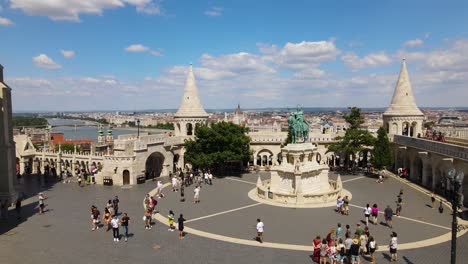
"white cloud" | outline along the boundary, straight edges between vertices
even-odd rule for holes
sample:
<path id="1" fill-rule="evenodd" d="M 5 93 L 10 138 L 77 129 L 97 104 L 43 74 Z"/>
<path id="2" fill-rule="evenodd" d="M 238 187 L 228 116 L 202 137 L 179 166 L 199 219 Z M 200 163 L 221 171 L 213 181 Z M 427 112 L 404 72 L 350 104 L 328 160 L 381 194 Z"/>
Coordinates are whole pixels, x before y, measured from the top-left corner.
<path id="1" fill-rule="evenodd" d="M 158 57 L 159 57 L 163 56 L 161 52 L 150 49 L 150 48 L 140 44 L 133 44 L 125 48 L 125 51 L 133 53 L 142 53 L 147 52 L 152 55 Z"/>
<path id="2" fill-rule="evenodd" d="M 206 68 L 219 71 L 219 70 L 224 71 L 230 72 L 234 74 L 256 74 L 273 73 L 275 72 L 274 68 L 267 66 L 260 56 L 254 54 L 243 52 L 239 52 L 239 53 L 223 55 L 217 57 L 207 54 L 203 54 L 200 60 L 201 64 Z"/>
<path id="3" fill-rule="evenodd" d="M 63 67 L 55 62 L 45 54 L 40 54 L 32 59 L 34 64 L 38 67 L 42 68 L 51 69 L 59 69 Z"/>
<path id="4" fill-rule="evenodd" d="M 392 61 L 389 55 L 388 55 L 384 52 L 371 53 L 361 58 L 355 53 L 353 52 L 348 52 L 341 57 L 341 60 L 349 67 L 354 71 L 364 68 L 372 67 L 376 67 L 384 65 L 390 64 Z"/>
<path id="5" fill-rule="evenodd" d="M 269 47 L 264 45 L 260 47 L 261 51 L 267 51 L 265 59 L 273 61 L 280 66 L 293 69 L 301 69 L 309 67 L 316 67 L 321 63 L 335 60 L 340 51 L 335 45 L 333 41 L 326 41 L 308 42 L 304 41 L 299 43 L 286 43 L 284 47 L 280 49 L 273 45 Z"/>
<path id="6" fill-rule="evenodd" d="M 221 7 L 210 7 L 209 9 L 204 12 L 205 15 L 214 17 L 219 16 L 221 16 L 222 15 L 222 11 L 225 9 Z"/>
<path id="7" fill-rule="evenodd" d="M 424 42 L 424 41 L 418 38 L 416 39 L 406 41 L 403 45 L 404 47 L 409 48 L 419 47 L 423 46 Z"/>
<path id="8" fill-rule="evenodd" d="M 13 9 L 19 9 L 29 15 L 42 16 L 46 16 L 53 20 L 61 20 L 79 22 L 80 20 L 80 14 L 101 15 L 105 9 L 111 9 L 122 8 L 127 4 L 135 6 L 138 12 L 150 14 L 161 14 L 161 10 L 159 2 L 151 0 L 58 0 L 10 0 L 10 7 Z"/>
<path id="9" fill-rule="evenodd" d="M 0 26 L 11 26 L 15 24 L 9 19 L 2 17 L 0 17 Z"/>
<path id="10" fill-rule="evenodd" d="M 75 52 L 70 50 L 71 51 L 64 50 L 60 50 L 60 51 L 63 56 L 64 57 L 70 59 L 68 58 L 73 58 L 75 56 Z"/>

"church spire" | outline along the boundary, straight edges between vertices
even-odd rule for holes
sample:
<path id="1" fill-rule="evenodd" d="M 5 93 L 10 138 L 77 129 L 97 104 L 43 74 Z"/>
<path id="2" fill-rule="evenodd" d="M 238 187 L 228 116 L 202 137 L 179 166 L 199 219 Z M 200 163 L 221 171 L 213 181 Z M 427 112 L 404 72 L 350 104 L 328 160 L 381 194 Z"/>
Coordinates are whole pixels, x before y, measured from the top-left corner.
<path id="1" fill-rule="evenodd" d="M 399 76 L 390 105 L 383 115 L 394 116 L 396 115 L 401 116 L 423 116 L 423 114 L 417 106 L 415 100 L 410 82 L 405 60 L 404 58 L 403 60 Z"/>
<path id="2" fill-rule="evenodd" d="M 190 64 L 189 70 L 186 81 L 184 90 L 184 94 L 179 108 L 174 117 L 207 117 L 208 115 L 204 109 L 201 103 L 198 92 L 198 88 L 197 88 L 193 71 L 192 65 Z"/>

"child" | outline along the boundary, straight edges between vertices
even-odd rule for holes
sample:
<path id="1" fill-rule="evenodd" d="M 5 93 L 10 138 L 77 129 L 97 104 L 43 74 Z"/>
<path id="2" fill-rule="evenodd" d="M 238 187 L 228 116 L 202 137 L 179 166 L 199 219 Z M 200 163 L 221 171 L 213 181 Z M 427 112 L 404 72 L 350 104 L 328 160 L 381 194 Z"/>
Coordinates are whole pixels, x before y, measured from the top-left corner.
<path id="1" fill-rule="evenodd" d="M 173 232 L 175 230 L 174 221 L 174 214 L 172 210 L 170 210 L 169 213 L 168 217 L 168 221 L 170 228 L 167 230 Z"/>

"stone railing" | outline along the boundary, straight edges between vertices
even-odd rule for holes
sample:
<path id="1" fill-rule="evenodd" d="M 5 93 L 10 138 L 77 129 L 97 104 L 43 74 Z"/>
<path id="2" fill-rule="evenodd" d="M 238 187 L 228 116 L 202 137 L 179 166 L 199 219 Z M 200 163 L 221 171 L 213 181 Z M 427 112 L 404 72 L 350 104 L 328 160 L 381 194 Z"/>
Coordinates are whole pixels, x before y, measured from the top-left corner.
<path id="1" fill-rule="evenodd" d="M 164 142 L 164 146 L 171 146 L 184 144 L 185 139 L 187 139 L 191 137 L 189 136 L 176 136 L 172 137 L 166 137 Z"/>
<path id="2" fill-rule="evenodd" d="M 409 137 L 406 136 L 394 135 L 393 142 L 397 144 L 407 146 L 434 153 L 457 159 L 468 161 L 468 147 L 465 147 L 441 142 L 422 139 Z"/>
<path id="3" fill-rule="evenodd" d="M 467 139 L 468 141 L 468 128 L 463 128 L 445 127 L 435 127 L 434 129 L 443 133 L 447 137 L 458 138 L 463 139 Z"/>
<path id="4" fill-rule="evenodd" d="M 284 143 L 287 137 L 287 133 L 285 132 L 279 132 L 275 133 L 267 132 L 269 133 L 259 132 L 253 132 L 248 134 L 248 135 L 251 139 L 251 143 L 264 143 L 279 144 Z"/>

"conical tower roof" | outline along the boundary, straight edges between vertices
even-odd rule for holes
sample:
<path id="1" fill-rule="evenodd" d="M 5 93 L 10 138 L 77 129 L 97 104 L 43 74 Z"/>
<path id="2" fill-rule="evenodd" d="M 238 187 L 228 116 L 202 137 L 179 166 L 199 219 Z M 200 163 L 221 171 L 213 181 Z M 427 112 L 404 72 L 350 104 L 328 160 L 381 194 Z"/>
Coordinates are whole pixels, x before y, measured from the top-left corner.
<path id="1" fill-rule="evenodd" d="M 423 116 L 423 114 L 420 110 L 416 104 L 412 89 L 410 82 L 405 60 L 403 60 L 399 76 L 394 92 L 391 103 L 387 110 L 385 111 L 384 115 L 391 116 Z"/>
<path id="2" fill-rule="evenodd" d="M 179 108 L 174 117 L 208 117 L 208 115 L 204 109 L 199 98 L 198 89 L 196 85 L 195 78 L 193 72 L 192 65 L 190 65 L 188 75 L 186 81 L 184 90 L 184 94 Z"/>

